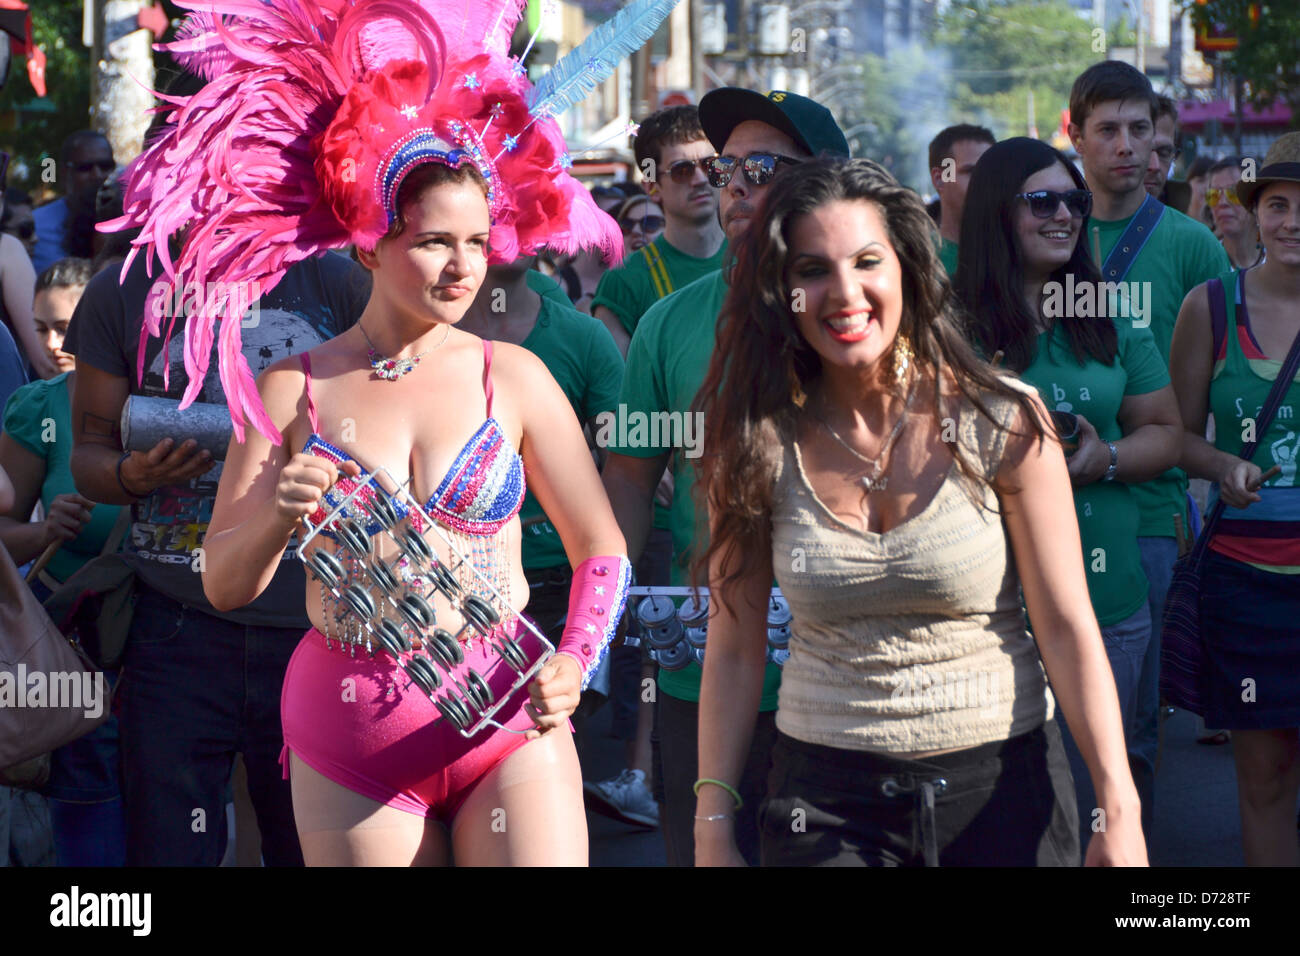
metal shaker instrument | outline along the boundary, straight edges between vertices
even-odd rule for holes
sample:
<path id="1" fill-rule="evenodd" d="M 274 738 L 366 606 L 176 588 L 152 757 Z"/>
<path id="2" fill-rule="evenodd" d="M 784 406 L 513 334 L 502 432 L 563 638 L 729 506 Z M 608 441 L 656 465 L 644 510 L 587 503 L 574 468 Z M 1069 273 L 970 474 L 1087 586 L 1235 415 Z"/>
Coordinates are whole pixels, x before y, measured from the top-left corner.
<path id="1" fill-rule="evenodd" d="M 182 411 L 178 400 L 137 395 L 131 395 L 124 404 L 120 424 L 124 450 L 147 452 L 165 438 L 173 438 L 177 445 L 188 439 L 194 439 L 201 450 L 209 451 L 215 460 L 221 461 L 225 459 L 233 431 L 229 410 L 227 405 L 195 402 Z"/>

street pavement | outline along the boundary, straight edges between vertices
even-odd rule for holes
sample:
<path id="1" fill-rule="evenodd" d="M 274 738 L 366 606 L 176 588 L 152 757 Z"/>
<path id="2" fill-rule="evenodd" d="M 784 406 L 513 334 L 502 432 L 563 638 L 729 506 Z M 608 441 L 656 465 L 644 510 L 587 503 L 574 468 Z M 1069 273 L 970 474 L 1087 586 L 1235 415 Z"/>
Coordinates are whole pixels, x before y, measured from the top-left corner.
<path id="1" fill-rule="evenodd" d="M 1195 716 L 1179 709 L 1162 722 L 1160 762 L 1157 773 L 1154 835 L 1149 843 L 1151 865 L 1161 867 L 1218 867 L 1243 865 L 1235 775 L 1231 745 L 1211 746 L 1197 744 L 1198 722 Z M 590 863 L 594 866 L 665 866 L 661 832 L 623 824 L 589 812 Z M 611 709 L 607 705 L 577 725 L 579 752 L 586 780 L 601 780 L 617 774 L 622 768 L 623 744 L 607 736 Z"/>

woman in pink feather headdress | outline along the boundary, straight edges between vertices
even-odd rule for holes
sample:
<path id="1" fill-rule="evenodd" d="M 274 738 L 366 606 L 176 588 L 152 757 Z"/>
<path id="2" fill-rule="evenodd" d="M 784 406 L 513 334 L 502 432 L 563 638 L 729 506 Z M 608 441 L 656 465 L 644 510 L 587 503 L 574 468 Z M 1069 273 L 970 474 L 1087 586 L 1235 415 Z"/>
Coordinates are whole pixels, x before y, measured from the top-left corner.
<path id="1" fill-rule="evenodd" d="M 486 342 L 456 328 L 483 282 L 487 265 L 539 249 L 620 248 L 619 230 L 567 171 L 571 164 L 554 116 L 642 40 L 676 0 L 639 0 L 634 22 L 619 22 L 534 88 L 506 51 L 522 5 L 518 0 L 280 0 L 200 2 L 173 50 L 210 80 L 201 93 L 177 105 L 176 122 L 132 171 L 122 224 L 144 227 L 136 245 L 162 256 L 170 282 L 223 283 L 228 297 L 185 325 L 189 381 L 202 381 L 214 338 L 238 439 L 228 454 L 205 544 L 205 594 L 218 610 L 243 606 L 262 592 L 298 531 L 309 530 L 307 606 L 312 623 L 288 666 L 282 697 L 285 756 L 304 856 L 309 864 L 578 864 L 587 861 L 581 778 L 568 720 L 613 636 L 631 576 L 625 546 L 568 401 L 540 361 L 519 347 Z M 238 345 L 246 288 L 273 285 L 290 263 L 350 243 L 373 278 L 373 294 L 357 326 L 309 352 L 275 364 L 254 381 Z M 518 618 L 529 591 L 521 570 L 519 513 L 525 477 L 562 538 L 575 572 L 566 629 L 551 655 Z M 165 239 L 188 223 L 184 252 L 171 264 Z"/>

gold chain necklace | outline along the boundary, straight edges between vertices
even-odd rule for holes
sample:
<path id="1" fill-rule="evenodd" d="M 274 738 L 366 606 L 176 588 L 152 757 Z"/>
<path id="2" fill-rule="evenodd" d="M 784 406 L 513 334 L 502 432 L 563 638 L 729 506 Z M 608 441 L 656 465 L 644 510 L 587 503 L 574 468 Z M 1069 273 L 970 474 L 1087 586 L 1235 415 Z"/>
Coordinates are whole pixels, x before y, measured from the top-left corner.
<path id="1" fill-rule="evenodd" d="M 915 393 L 915 388 L 909 388 L 902 412 L 882 446 L 875 459 L 868 458 L 860 453 L 835 431 L 827 421 L 814 414 L 814 419 L 842 446 L 857 459 L 871 466 L 871 471 L 861 475 L 856 479 L 868 494 L 875 491 L 887 490 L 888 478 L 882 476 L 887 455 L 901 432 L 907 419 Z"/>

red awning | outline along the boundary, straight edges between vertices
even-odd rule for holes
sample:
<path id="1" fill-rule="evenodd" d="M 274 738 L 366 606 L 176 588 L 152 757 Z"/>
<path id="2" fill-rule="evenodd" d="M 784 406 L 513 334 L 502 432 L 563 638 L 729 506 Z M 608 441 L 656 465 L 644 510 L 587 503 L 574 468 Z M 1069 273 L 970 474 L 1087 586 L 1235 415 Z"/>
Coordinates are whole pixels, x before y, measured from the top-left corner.
<path id="1" fill-rule="evenodd" d="M 1234 121 L 1233 103 L 1225 100 L 1207 102 L 1188 101 L 1178 104 L 1179 121 L 1182 126 L 1201 126 L 1210 120 L 1217 120 L 1221 123 L 1228 123 Z M 1291 123 L 1291 111 L 1284 101 L 1278 100 L 1265 110 L 1257 110 L 1248 103 L 1243 104 L 1243 124 L 1257 126 L 1274 126 L 1289 127 Z"/>

